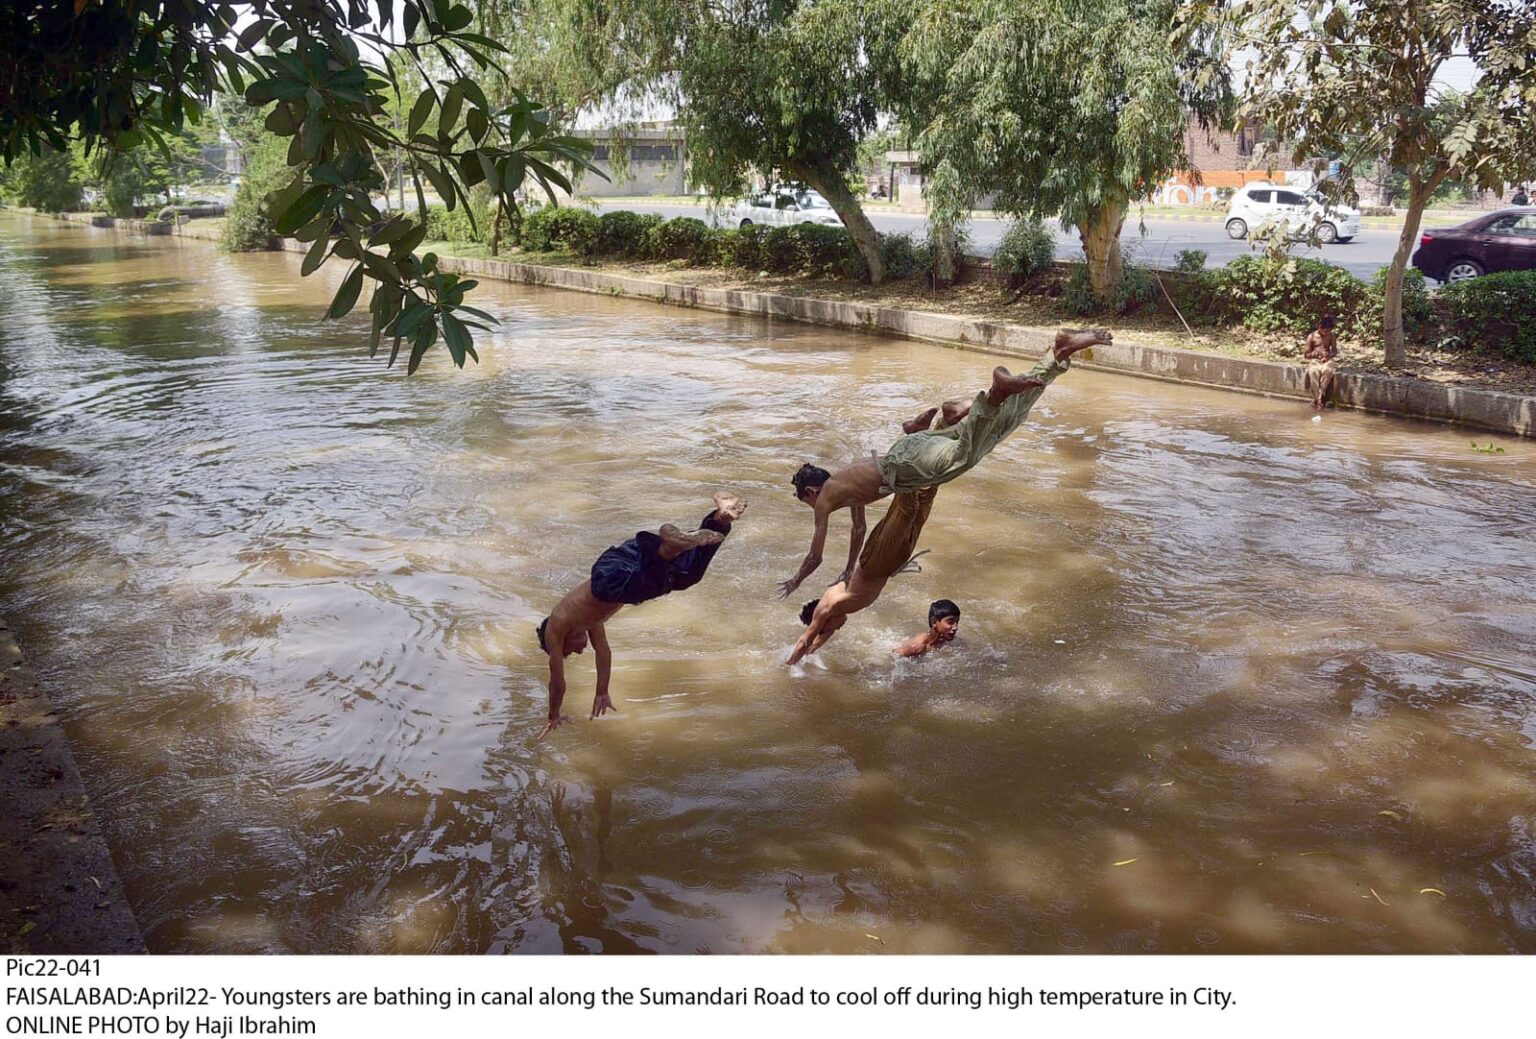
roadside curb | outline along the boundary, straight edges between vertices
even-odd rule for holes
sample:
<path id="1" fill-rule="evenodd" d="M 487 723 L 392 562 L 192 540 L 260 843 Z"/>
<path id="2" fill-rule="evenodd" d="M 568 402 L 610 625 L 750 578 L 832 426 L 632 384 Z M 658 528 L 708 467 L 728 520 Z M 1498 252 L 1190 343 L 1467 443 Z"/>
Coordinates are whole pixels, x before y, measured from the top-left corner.
<path id="1" fill-rule="evenodd" d="M 504 260 L 444 257 L 442 269 L 517 283 L 637 299 L 678 306 L 788 320 L 858 330 L 1019 357 L 1036 358 L 1049 346 L 1055 330 L 869 304 L 677 284 L 583 269 L 554 267 Z M 1340 372 L 1334 400 L 1340 406 L 1368 412 L 1461 425 L 1536 439 L 1536 397 L 1365 373 Z M 1304 366 L 1117 341 L 1108 347 L 1095 347 L 1093 363 L 1077 362 L 1081 367 L 1226 390 L 1306 401 Z M 287 238 L 274 241 L 274 248 L 304 253 L 308 246 Z"/>
<path id="2" fill-rule="evenodd" d="M 0 824 L 0 863 L 0 940 L 11 953 L 111 955 L 145 953 L 145 945 L 87 795 L 60 720 L 26 664 L 12 631 L 0 622 L 0 789 L 5 790 L 6 813 Z"/>

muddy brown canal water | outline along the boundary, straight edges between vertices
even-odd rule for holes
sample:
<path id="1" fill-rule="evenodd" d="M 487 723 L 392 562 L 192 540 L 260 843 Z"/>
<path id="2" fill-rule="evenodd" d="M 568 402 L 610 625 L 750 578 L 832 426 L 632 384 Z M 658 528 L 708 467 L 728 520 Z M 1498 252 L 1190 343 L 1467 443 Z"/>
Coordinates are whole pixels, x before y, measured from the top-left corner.
<path id="1" fill-rule="evenodd" d="M 203 243 L 141 238 L 0 215 L 0 602 L 59 707 L 150 948 L 162 952 L 1536 952 L 1536 458 L 1529 443 L 1502 439 L 1505 455 L 1472 452 L 1466 431 L 1344 413 L 1313 423 L 1302 405 L 1073 370 L 1054 384 L 1019 435 L 940 495 L 924 539 L 932 554 L 802 671 L 782 668 L 800 602 L 773 594 L 803 556 L 812 524 L 787 482 L 803 460 L 842 461 L 887 444 L 918 405 L 976 389 L 993 359 L 923 344 L 489 283 L 479 300 L 505 319 L 479 367 L 456 372 L 440 350 L 411 379 L 366 357 L 362 320 L 320 321 L 332 279 L 299 280 L 297 256 L 225 254 Z M 722 486 L 752 503 L 701 586 L 621 615 L 610 625 L 619 715 L 590 724 L 591 655 L 569 665 L 574 724 L 536 746 L 546 687 L 531 627 L 609 544 L 666 521 L 692 525 Z M 889 651 L 941 596 L 960 602 L 963 646 L 928 661 L 893 663 Z M 818 577 L 834 578 L 848 528 L 841 519 Z"/>

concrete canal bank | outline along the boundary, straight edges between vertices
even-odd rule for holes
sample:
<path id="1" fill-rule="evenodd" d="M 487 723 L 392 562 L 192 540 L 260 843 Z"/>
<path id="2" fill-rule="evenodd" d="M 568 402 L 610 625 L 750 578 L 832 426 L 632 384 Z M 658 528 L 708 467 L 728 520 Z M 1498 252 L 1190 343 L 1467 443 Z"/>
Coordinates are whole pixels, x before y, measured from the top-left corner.
<path id="1" fill-rule="evenodd" d="M 0 788 L 6 808 L 0 820 L 0 942 L 8 951 L 42 954 L 120 954 L 145 952 L 143 941 L 86 793 L 59 718 L 25 662 L 13 631 L 0 621 Z"/>
<path id="2" fill-rule="evenodd" d="M 593 269 L 557 267 L 503 260 L 445 257 L 444 269 L 519 283 L 623 297 L 729 313 L 776 318 L 922 340 L 961 348 L 1034 359 L 1044 350 L 1055 330 L 854 302 L 688 285 L 626 276 Z M 1525 437 L 1536 437 L 1536 397 L 1376 374 L 1343 372 L 1339 376 L 1335 399 L 1339 406 L 1368 412 L 1449 423 Z M 1302 365 L 1249 359 L 1121 341 L 1095 350 L 1093 362 L 1078 362 L 1080 367 L 1302 401 L 1308 400 Z M 174 226 L 170 223 L 118 220 L 115 226 L 140 233 L 203 238 L 195 224 Z M 94 214 L 61 214 L 62 219 L 99 226 L 114 226 L 113 219 Z M 275 243 L 284 250 L 304 252 L 308 246 L 290 239 Z"/>

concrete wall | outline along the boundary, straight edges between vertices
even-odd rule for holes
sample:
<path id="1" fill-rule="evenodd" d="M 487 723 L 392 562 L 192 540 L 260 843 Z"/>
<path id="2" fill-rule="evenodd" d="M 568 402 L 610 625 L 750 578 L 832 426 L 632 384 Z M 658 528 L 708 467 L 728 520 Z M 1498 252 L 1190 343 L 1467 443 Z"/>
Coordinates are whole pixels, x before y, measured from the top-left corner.
<path id="1" fill-rule="evenodd" d="M 0 822 L 0 930 L 13 952 L 53 955 L 76 954 L 128 954 L 145 952 L 143 941 L 83 785 L 60 720 L 29 669 L 9 627 L 0 622 L 0 783 L 5 805 Z"/>

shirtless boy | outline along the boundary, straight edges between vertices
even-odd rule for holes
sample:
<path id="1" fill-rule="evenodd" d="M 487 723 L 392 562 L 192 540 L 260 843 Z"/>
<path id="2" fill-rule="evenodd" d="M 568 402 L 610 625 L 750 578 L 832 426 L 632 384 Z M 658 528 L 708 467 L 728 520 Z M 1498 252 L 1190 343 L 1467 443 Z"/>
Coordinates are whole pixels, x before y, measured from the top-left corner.
<path id="1" fill-rule="evenodd" d="M 856 564 L 864 534 L 864 507 L 884 496 L 936 487 L 957 477 L 976 465 L 1021 424 L 1048 384 L 1070 367 L 1070 357 L 1085 349 L 1113 341 L 1107 330 L 1064 330 L 1058 333 L 1052 350 L 1027 375 L 1017 376 L 1000 366 L 993 370 L 991 386 L 978 394 L 964 419 L 942 429 L 914 431 L 896 441 L 883 457 L 862 460 L 833 474 L 807 463 L 792 479 L 797 499 L 814 509 L 815 525 L 810 551 L 796 575 L 778 587 L 783 598 L 790 594 L 821 565 L 830 514 L 848 507 L 853 524 L 846 576 Z"/>
<path id="2" fill-rule="evenodd" d="M 1337 367 L 1336 358 L 1339 352 L 1334 330 L 1335 319 L 1330 315 L 1322 318 L 1306 339 L 1303 357 L 1308 363 L 1305 380 L 1313 395 L 1312 406 L 1314 410 L 1323 410 L 1330 397 L 1337 378 Z"/>
<path id="3" fill-rule="evenodd" d="M 597 719 L 610 710 L 617 710 L 610 700 L 611 653 L 603 624 L 624 606 L 635 605 L 694 586 L 703 577 L 716 551 L 746 507 L 745 502 L 725 492 L 714 494 L 715 508 L 703 518 L 700 529 L 685 533 L 669 523 L 656 532 L 642 531 L 622 544 L 608 548 L 593 565 L 590 578 L 566 595 L 536 630 L 540 649 L 547 653 L 549 670 L 549 706 L 547 724 L 537 738 L 541 740 L 561 724 L 570 720 L 560 712 L 566 689 L 563 660 L 567 655 L 583 653 L 590 639 L 597 661 L 596 693 L 588 720 Z"/>
<path id="4" fill-rule="evenodd" d="M 916 568 L 914 551 L 936 495 L 937 486 L 914 492 L 898 493 L 863 547 L 851 573 L 828 588 L 819 601 L 807 602 L 801 613 L 801 622 L 807 626 L 785 664 L 791 665 L 819 650 L 844 624 L 848 616 L 874 604 L 891 576 Z M 945 402 L 940 430 L 963 420 L 969 405 L 958 402 Z M 939 409 L 930 409 L 902 426 L 908 435 L 928 428 Z"/>
<path id="5" fill-rule="evenodd" d="M 928 630 L 915 635 L 905 641 L 894 650 L 895 655 L 908 658 L 921 656 L 932 650 L 946 645 L 954 640 L 958 632 L 960 617 L 959 607 L 952 600 L 942 599 L 931 604 L 928 616 L 929 626 Z"/>

